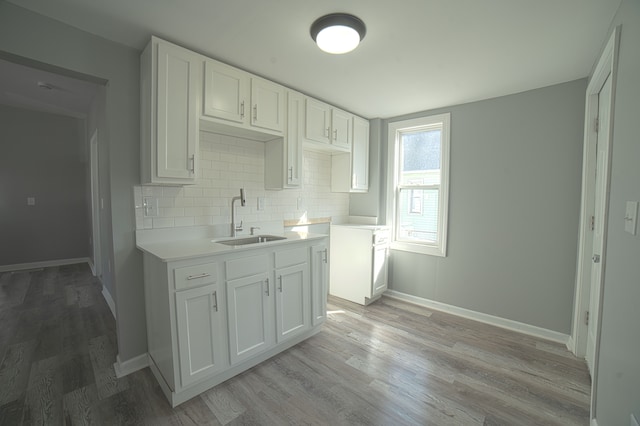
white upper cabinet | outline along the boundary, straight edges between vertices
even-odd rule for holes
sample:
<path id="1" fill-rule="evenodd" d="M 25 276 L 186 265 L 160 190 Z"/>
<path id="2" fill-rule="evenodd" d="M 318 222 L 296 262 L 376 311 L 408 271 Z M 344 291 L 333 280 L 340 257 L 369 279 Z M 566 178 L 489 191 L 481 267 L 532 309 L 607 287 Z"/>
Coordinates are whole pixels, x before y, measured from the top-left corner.
<path id="1" fill-rule="evenodd" d="M 332 125 L 331 142 L 334 146 L 350 150 L 352 143 L 352 121 L 353 115 L 344 111 L 332 107 L 331 121 Z"/>
<path id="2" fill-rule="evenodd" d="M 326 144 L 330 144 L 331 138 L 331 106 L 311 98 L 306 98 L 306 108 L 305 137 L 307 140 Z"/>
<path id="3" fill-rule="evenodd" d="M 312 98 L 307 98 L 305 110 L 306 115 L 305 126 L 305 138 L 308 143 L 308 148 L 313 149 L 329 151 L 350 151 L 352 142 L 352 114 L 336 108 Z"/>
<path id="4" fill-rule="evenodd" d="M 369 122 L 361 117 L 353 116 L 352 121 L 352 145 L 350 153 L 337 153 L 332 156 L 331 190 L 334 192 L 367 192 L 369 187 L 368 174 L 369 176 Z"/>
<path id="5" fill-rule="evenodd" d="M 201 85 L 200 80 L 201 58 L 197 54 L 180 47 L 153 37 L 141 56 L 141 178 L 142 184 L 155 184 L 182 185 L 195 183 L 198 157 L 198 147 Z"/>
<path id="6" fill-rule="evenodd" d="M 368 191 L 369 185 L 369 134 L 370 126 L 369 121 L 354 115 L 353 120 L 353 133 L 351 165 L 351 188 L 353 192 L 364 192 Z"/>
<path id="7" fill-rule="evenodd" d="M 209 117 L 217 118 L 243 124 L 248 122 L 245 112 L 250 107 L 246 104 L 248 97 L 249 78 L 248 74 L 240 70 L 219 62 L 211 60 L 205 60 L 204 71 L 204 100 L 203 115 Z"/>
<path id="8" fill-rule="evenodd" d="M 203 129 L 222 132 L 260 141 L 271 140 L 283 134 L 285 123 L 285 91 L 284 87 L 241 70 L 211 59 L 204 59 L 204 84 L 202 124 Z"/>
<path id="9" fill-rule="evenodd" d="M 302 186 L 302 143 L 304 135 L 304 96 L 296 91 L 287 91 L 287 101 L 286 130 L 283 138 L 279 138 L 266 142 L 265 151 L 265 189 L 273 189 L 298 188 Z"/>
<path id="10" fill-rule="evenodd" d="M 251 77 L 251 99 L 252 103 L 251 124 L 252 126 L 270 130 L 280 133 L 284 131 L 285 101 L 285 87 L 257 77 Z"/>

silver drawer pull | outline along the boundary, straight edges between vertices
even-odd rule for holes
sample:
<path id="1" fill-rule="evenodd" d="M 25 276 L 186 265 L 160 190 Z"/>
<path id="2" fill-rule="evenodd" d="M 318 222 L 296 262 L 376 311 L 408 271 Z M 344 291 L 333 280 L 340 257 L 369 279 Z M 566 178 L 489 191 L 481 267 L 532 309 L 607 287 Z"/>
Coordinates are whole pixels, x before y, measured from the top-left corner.
<path id="1" fill-rule="evenodd" d="M 191 280 L 208 277 L 211 275 L 208 273 L 201 273 L 203 274 L 189 276 L 188 275 L 187 280 Z"/>

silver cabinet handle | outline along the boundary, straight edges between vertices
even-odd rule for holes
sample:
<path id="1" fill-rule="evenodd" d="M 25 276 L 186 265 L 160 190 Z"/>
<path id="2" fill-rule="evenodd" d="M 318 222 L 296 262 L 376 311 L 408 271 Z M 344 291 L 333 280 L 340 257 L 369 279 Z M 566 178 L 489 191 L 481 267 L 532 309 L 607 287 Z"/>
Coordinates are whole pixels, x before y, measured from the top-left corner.
<path id="1" fill-rule="evenodd" d="M 218 312 L 218 306 L 217 291 L 214 291 L 213 294 L 214 301 L 213 308 L 215 312 Z"/>
<path id="2" fill-rule="evenodd" d="M 265 281 L 266 285 L 266 292 L 265 292 L 267 296 L 270 296 L 269 283 L 269 279 L 268 277 Z"/>
<path id="3" fill-rule="evenodd" d="M 337 131 L 338 133 L 337 129 L 334 129 L 334 140 L 337 140 Z"/>
<path id="4" fill-rule="evenodd" d="M 195 155 L 192 155 L 189 160 L 190 162 L 190 166 L 189 170 L 191 173 L 195 173 Z"/>
<path id="5" fill-rule="evenodd" d="M 241 118 L 244 118 L 245 116 L 245 103 L 246 102 L 242 101 L 240 107 L 240 114 Z"/>
<path id="6" fill-rule="evenodd" d="M 326 248 L 323 251 L 324 255 L 323 259 L 324 263 L 328 263 L 328 252 Z"/>
<path id="7" fill-rule="evenodd" d="M 330 128 L 328 127 L 324 130 L 326 130 L 326 135 L 325 135 L 328 139 L 330 136 Z"/>
<path id="8" fill-rule="evenodd" d="M 280 275 L 279 278 L 279 290 L 282 294 L 283 289 L 282 291 L 282 275 Z"/>
<path id="9" fill-rule="evenodd" d="M 288 168 L 289 174 L 289 179 L 290 181 L 293 180 L 293 168 L 292 166 Z"/>
<path id="10" fill-rule="evenodd" d="M 203 274 L 196 275 L 192 275 L 187 277 L 187 280 L 191 280 L 208 277 L 211 275 L 208 273 L 201 273 Z"/>
<path id="11" fill-rule="evenodd" d="M 254 105 L 253 109 L 254 115 L 254 121 L 257 121 L 258 120 L 258 116 L 257 112 L 258 110 L 257 105 L 258 104 Z"/>

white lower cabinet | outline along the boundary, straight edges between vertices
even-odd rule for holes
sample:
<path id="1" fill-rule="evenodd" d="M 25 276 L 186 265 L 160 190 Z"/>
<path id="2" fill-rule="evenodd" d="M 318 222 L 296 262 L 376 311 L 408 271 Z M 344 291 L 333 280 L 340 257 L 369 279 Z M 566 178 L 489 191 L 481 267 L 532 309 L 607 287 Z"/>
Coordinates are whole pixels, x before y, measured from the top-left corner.
<path id="1" fill-rule="evenodd" d="M 187 386 L 201 379 L 219 371 L 227 365 L 225 361 L 226 343 L 222 326 L 223 322 L 221 318 L 224 314 L 224 304 L 220 305 L 219 300 L 218 283 L 198 288 L 176 292 L 176 318 L 180 365 L 180 375 L 182 387 Z"/>
<path id="2" fill-rule="evenodd" d="M 149 364 L 164 393 L 174 407 L 191 398 L 317 333 L 326 315 L 327 277 L 327 238 L 322 237 L 230 252 L 199 258 L 165 262 L 146 252 L 144 256 L 145 291 Z"/>
<path id="3" fill-rule="evenodd" d="M 276 334 L 278 343 L 282 342 L 299 335 L 309 329 L 311 323 L 310 308 L 311 310 L 309 271 L 309 253 L 305 250 L 293 249 L 275 253 L 276 281 L 275 297 L 276 303 Z"/>
<path id="4" fill-rule="evenodd" d="M 311 256 L 312 306 L 312 325 L 315 326 L 322 323 L 326 320 L 328 287 L 329 279 L 328 248 L 326 243 L 315 244 L 311 248 Z"/>

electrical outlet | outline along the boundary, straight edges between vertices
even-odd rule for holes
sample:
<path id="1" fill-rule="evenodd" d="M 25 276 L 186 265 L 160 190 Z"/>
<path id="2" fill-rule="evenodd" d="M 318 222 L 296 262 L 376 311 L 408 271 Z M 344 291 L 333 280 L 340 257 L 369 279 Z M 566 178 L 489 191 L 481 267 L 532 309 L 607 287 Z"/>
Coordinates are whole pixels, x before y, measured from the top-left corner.
<path id="1" fill-rule="evenodd" d="M 35 204 L 35 197 L 27 197 L 27 205 L 30 206 L 34 206 Z"/>
<path id="2" fill-rule="evenodd" d="M 259 211 L 263 211 L 265 208 L 265 197 L 257 197 L 257 210 Z"/>

